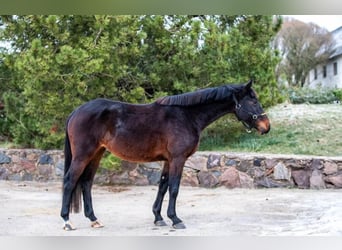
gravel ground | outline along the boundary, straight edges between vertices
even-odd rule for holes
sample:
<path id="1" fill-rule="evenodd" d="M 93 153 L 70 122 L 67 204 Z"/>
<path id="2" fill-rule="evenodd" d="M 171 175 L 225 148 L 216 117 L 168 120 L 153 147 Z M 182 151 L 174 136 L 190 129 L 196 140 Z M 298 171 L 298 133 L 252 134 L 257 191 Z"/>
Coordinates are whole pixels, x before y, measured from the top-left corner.
<path id="1" fill-rule="evenodd" d="M 1 222 L 0 229 L 0 236 L 122 236 L 161 236 L 165 235 L 178 236 L 232 236 L 236 235 L 259 236 L 271 236 L 288 235 L 292 236 L 315 235 L 327 235 L 342 236 L 342 207 L 341 190 L 311 190 L 289 189 L 232 189 L 220 188 L 212 189 L 181 187 L 177 207 L 177 213 L 187 226 L 186 230 L 175 230 L 170 226 L 160 228 L 153 226 L 153 217 L 151 209 L 158 188 L 154 186 L 137 187 L 133 186 L 125 187 L 93 186 L 93 203 L 96 214 L 105 227 L 100 229 L 92 229 L 88 220 L 81 214 L 71 214 L 71 220 L 78 230 L 67 232 L 62 229 L 63 222 L 59 215 L 61 200 L 61 183 L 14 182 L 0 181 L 0 205 L 1 209 L 0 218 Z M 168 197 L 166 197 L 162 213 L 167 222 L 171 224 L 166 217 L 166 206 Z"/>

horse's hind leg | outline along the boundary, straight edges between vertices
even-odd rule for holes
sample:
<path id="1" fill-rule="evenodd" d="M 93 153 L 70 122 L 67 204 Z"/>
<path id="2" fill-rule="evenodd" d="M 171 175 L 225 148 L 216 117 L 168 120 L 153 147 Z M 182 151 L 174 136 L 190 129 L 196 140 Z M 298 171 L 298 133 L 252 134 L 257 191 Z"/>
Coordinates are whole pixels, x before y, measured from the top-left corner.
<path id="1" fill-rule="evenodd" d="M 98 221 L 96 216 L 95 216 L 92 204 L 92 199 L 91 190 L 93 182 L 94 177 L 98 168 L 99 164 L 105 150 L 104 148 L 101 148 L 96 154 L 87 166 L 85 170 L 80 178 L 80 182 L 82 190 L 83 195 L 84 207 L 84 213 L 86 217 L 90 219 L 92 227 L 97 228 L 103 227 L 103 225 Z"/>
<path id="2" fill-rule="evenodd" d="M 153 205 L 153 212 L 155 216 L 155 220 L 154 222 L 156 226 L 165 226 L 167 225 L 164 221 L 161 215 L 162 201 L 163 203 L 164 196 L 167 191 L 168 187 L 169 173 L 169 163 L 166 161 L 165 161 L 163 169 L 160 180 L 158 192 L 157 197 Z"/>
<path id="3" fill-rule="evenodd" d="M 65 223 L 64 229 L 67 230 L 73 230 L 76 228 L 70 223 L 69 219 L 69 215 L 72 202 L 73 203 L 75 212 L 78 212 L 79 206 L 78 207 L 80 197 L 77 191 L 78 181 L 84 170 L 84 169 L 88 163 L 89 162 L 85 160 L 81 161 L 77 161 L 73 160 L 67 173 L 65 174 L 63 184 L 63 196 L 62 201 L 61 216 L 63 219 Z M 74 201 L 73 198 L 73 194 L 76 195 Z"/>

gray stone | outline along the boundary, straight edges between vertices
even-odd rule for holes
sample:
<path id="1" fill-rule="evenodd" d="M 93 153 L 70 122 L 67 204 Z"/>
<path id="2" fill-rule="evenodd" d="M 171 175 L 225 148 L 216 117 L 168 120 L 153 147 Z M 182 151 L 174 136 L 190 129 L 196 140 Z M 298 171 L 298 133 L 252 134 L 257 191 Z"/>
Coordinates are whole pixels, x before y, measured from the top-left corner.
<path id="1" fill-rule="evenodd" d="M 225 163 L 226 166 L 235 166 L 235 168 L 238 164 L 238 162 L 234 159 L 228 159 Z"/>
<path id="2" fill-rule="evenodd" d="M 6 155 L 2 153 L 0 153 L 0 164 L 6 164 L 11 163 L 11 158 Z"/>
<path id="3" fill-rule="evenodd" d="M 109 182 L 110 184 L 119 185 L 127 185 L 132 184 L 127 171 L 124 172 L 116 174 L 113 174 L 110 178 Z"/>
<path id="4" fill-rule="evenodd" d="M 53 164 L 53 160 L 51 156 L 47 154 L 42 154 L 44 155 L 41 155 L 38 161 L 38 163 L 44 165 L 49 164 Z"/>
<path id="5" fill-rule="evenodd" d="M 38 172 L 40 176 L 44 179 L 49 179 L 52 175 L 54 169 L 53 166 L 45 165 L 42 165 L 38 166 Z"/>
<path id="6" fill-rule="evenodd" d="M 251 178 L 248 174 L 241 172 L 239 172 L 240 187 L 243 188 L 254 188 L 254 183 L 253 178 Z"/>
<path id="7" fill-rule="evenodd" d="M 295 184 L 300 188 L 309 188 L 310 186 L 310 171 L 306 170 L 292 170 L 292 176 Z"/>
<path id="8" fill-rule="evenodd" d="M 255 180 L 255 184 L 258 188 L 259 187 L 274 188 L 285 187 L 286 185 L 280 182 L 276 182 L 276 181 L 268 177 L 262 177 L 264 178 L 257 179 Z"/>
<path id="9" fill-rule="evenodd" d="M 275 159 L 266 159 L 265 162 L 266 168 L 269 169 L 270 169 L 276 166 L 277 162 Z"/>
<path id="10" fill-rule="evenodd" d="M 326 175 L 332 175 L 337 173 L 338 171 L 338 165 L 336 163 L 332 162 L 328 162 L 330 161 L 324 163 L 324 168 L 323 173 Z"/>
<path id="11" fill-rule="evenodd" d="M 184 171 L 182 177 L 181 181 L 181 185 L 186 186 L 198 187 L 199 186 L 199 182 L 196 171 L 190 170 L 186 171 Z"/>
<path id="12" fill-rule="evenodd" d="M 157 185 L 159 183 L 161 176 L 161 171 L 151 171 L 147 176 L 148 183 L 151 185 Z"/>
<path id="13" fill-rule="evenodd" d="M 161 170 L 163 166 L 162 163 L 163 162 L 145 162 L 147 163 L 143 163 L 139 164 L 146 168 L 151 169 L 157 170 Z M 131 169 L 133 167 L 134 169 L 134 163 L 130 163 L 130 165 L 132 165 Z"/>
<path id="14" fill-rule="evenodd" d="M 241 171 L 242 172 L 247 172 L 248 169 L 252 167 L 252 163 L 250 161 L 246 160 L 242 160 L 238 166 L 237 165 L 237 170 Z"/>
<path id="15" fill-rule="evenodd" d="M 264 176 L 265 174 L 265 170 L 261 169 L 263 168 L 258 167 L 254 167 L 250 169 L 247 172 L 247 174 L 253 178 L 260 178 Z"/>
<path id="16" fill-rule="evenodd" d="M 321 171 L 317 169 L 314 169 L 312 173 L 310 179 L 310 188 L 315 189 L 322 189 L 326 188 Z"/>
<path id="17" fill-rule="evenodd" d="M 0 180 L 7 180 L 9 175 L 9 172 L 7 168 L 5 167 L 0 167 Z"/>
<path id="18" fill-rule="evenodd" d="M 32 174 L 25 171 L 23 171 L 22 176 L 22 181 L 33 181 L 33 175 Z"/>
<path id="19" fill-rule="evenodd" d="M 219 183 L 219 181 L 217 177 L 210 172 L 206 171 L 200 171 L 198 174 L 199 186 L 202 187 L 211 188 L 217 186 Z"/>
<path id="20" fill-rule="evenodd" d="M 139 164 L 138 163 L 134 163 L 126 161 L 121 161 L 121 169 L 125 171 L 131 171 L 136 168 L 137 168 Z"/>
<path id="21" fill-rule="evenodd" d="M 273 176 L 275 180 L 290 180 L 291 176 L 290 170 L 282 163 L 280 161 L 274 168 Z"/>
<path id="22" fill-rule="evenodd" d="M 306 166 L 304 165 L 300 162 L 298 160 L 290 159 L 291 160 L 286 160 L 285 163 L 286 166 L 290 168 L 299 169 L 303 168 Z"/>
<path id="23" fill-rule="evenodd" d="M 207 169 L 216 168 L 214 167 L 219 167 L 221 162 L 221 155 L 219 154 L 210 154 L 207 161 Z"/>
<path id="24" fill-rule="evenodd" d="M 13 181 L 21 181 L 22 180 L 22 176 L 18 173 L 16 173 L 8 176 L 8 180 Z"/>
<path id="25" fill-rule="evenodd" d="M 317 169 L 319 170 L 323 168 L 323 165 L 321 160 L 319 159 L 313 159 L 311 163 L 311 169 Z"/>
<path id="26" fill-rule="evenodd" d="M 60 161 L 57 162 L 55 169 L 55 175 L 58 176 L 64 176 L 64 162 L 60 160 Z"/>
<path id="27" fill-rule="evenodd" d="M 200 171 L 206 171 L 207 169 L 207 158 L 203 156 L 197 155 L 196 154 L 190 157 L 189 157 L 185 163 L 185 167 L 186 167 Z"/>

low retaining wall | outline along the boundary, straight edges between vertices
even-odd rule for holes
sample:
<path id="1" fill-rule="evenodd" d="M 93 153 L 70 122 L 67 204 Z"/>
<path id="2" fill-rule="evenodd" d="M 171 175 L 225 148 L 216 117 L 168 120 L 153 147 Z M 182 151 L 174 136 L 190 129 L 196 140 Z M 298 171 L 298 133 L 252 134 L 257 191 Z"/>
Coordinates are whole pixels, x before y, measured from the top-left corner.
<path id="1" fill-rule="evenodd" d="M 328 188 L 342 188 L 342 157 L 321 157 L 288 155 L 256 154 L 217 152 L 197 152 L 186 161 L 181 184 L 191 186 L 210 187 L 225 186 L 229 188 L 253 188 L 264 187 L 268 188 L 279 187 L 291 187 L 321 189 Z M 63 152 L 58 150 L 51 150 L 47 151 L 30 149 L 14 149 L 0 150 L 0 180 L 27 181 L 61 181 L 63 177 L 64 165 L 64 159 Z M 160 177 L 162 162 L 144 163 L 136 163 L 122 162 L 122 171 L 116 172 L 100 168 L 95 178 L 95 183 L 113 185 L 157 185 Z"/>

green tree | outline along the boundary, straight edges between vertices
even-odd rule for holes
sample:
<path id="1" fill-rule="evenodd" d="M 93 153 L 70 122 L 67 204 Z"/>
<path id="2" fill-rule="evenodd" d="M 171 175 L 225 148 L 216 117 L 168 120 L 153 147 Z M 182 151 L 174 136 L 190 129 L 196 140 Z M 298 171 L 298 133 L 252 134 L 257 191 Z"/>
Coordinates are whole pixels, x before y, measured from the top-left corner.
<path id="1" fill-rule="evenodd" d="M 148 102 L 160 96 L 180 93 L 204 87 L 221 85 L 225 83 L 246 81 L 251 76 L 258 82 L 255 86 L 265 106 L 273 105 L 279 101 L 274 71 L 278 58 L 269 45 L 279 26 L 280 20 L 274 21 L 271 16 L 110 16 L 42 16 L 1 16 L 0 41 L 11 44 L 9 48 L 3 47 L 0 53 L 0 103 L 4 103 L 5 112 L 0 122 L 0 132 L 12 137 L 18 144 L 45 148 L 62 147 L 65 121 L 70 112 L 79 105 L 91 99 L 102 97 L 137 103 Z"/>

